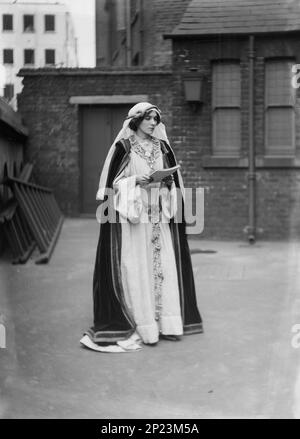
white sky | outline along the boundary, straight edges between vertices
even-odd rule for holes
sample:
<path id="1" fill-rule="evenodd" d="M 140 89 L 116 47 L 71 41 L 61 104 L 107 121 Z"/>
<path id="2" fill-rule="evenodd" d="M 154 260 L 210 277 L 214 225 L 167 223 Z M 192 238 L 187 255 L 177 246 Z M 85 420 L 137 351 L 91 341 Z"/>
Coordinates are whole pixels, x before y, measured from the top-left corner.
<path id="1" fill-rule="evenodd" d="M 73 18 L 73 22 L 77 39 L 79 67 L 94 67 L 96 58 L 95 51 L 95 0 L 56 0 L 58 1 L 50 0 L 19 0 L 20 3 L 61 3 L 66 4 Z M 18 0 L 11 0 L 11 3 L 18 2 Z"/>

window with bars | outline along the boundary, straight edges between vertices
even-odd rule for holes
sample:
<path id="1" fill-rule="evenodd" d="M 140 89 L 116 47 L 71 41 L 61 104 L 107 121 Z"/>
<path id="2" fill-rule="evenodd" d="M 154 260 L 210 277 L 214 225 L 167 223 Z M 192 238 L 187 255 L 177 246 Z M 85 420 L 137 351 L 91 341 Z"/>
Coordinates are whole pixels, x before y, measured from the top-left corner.
<path id="1" fill-rule="evenodd" d="M 5 84 L 4 89 L 4 98 L 8 101 L 9 101 L 13 98 L 14 94 L 14 84 Z"/>
<path id="2" fill-rule="evenodd" d="M 3 63 L 6 64 L 13 64 L 14 61 L 13 56 L 13 49 L 3 49 Z"/>
<path id="3" fill-rule="evenodd" d="M 3 31 L 12 31 L 13 29 L 13 15 L 11 14 L 3 14 L 2 19 L 2 27 Z"/>
<path id="4" fill-rule="evenodd" d="M 48 14 L 46 15 L 45 16 L 45 32 L 51 32 L 55 31 L 55 15 L 52 15 Z"/>
<path id="5" fill-rule="evenodd" d="M 24 15 L 23 18 L 23 31 L 26 32 L 34 32 L 34 15 Z"/>
<path id="6" fill-rule="evenodd" d="M 265 65 L 265 154 L 275 156 L 291 156 L 295 154 L 295 90 L 292 86 L 292 66 L 295 62 L 290 59 L 278 59 L 274 60 L 266 60 Z"/>
<path id="7" fill-rule="evenodd" d="M 213 151 L 213 155 L 218 156 L 238 156 L 240 153 L 241 139 L 241 111 L 240 107 L 241 101 L 241 82 L 240 65 L 239 61 L 217 61 L 212 63 L 212 125 Z"/>
<path id="8" fill-rule="evenodd" d="M 55 65 L 55 50 L 53 49 L 46 49 L 45 52 L 45 64 L 48 65 Z"/>
<path id="9" fill-rule="evenodd" d="M 34 65 L 35 61 L 34 50 L 32 49 L 25 49 L 24 52 L 24 64 L 27 65 Z"/>

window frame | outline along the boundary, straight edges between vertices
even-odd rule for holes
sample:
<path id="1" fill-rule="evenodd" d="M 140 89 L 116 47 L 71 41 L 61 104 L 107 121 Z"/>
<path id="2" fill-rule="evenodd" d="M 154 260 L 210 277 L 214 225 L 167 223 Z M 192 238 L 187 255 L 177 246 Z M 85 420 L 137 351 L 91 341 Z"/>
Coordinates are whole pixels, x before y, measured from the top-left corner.
<path id="1" fill-rule="evenodd" d="M 23 14 L 23 33 L 34 33 L 35 31 L 35 18 L 34 14 Z M 32 29 L 26 30 L 25 25 L 25 17 L 32 17 Z"/>
<path id="2" fill-rule="evenodd" d="M 34 66 L 35 64 L 35 50 L 30 48 L 26 48 L 25 50 L 24 48 L 23 55 L 23 60 L 24 62 L 23 61 L 24 66 Z M 26 52 L 30 52 L 28 51 L 32 52 L 33 56 L 33 61 L 32 63 L 28 63 L 28 61 L 26 64 Z"/>
<path id="3" fill-rule="evenodd" d="M 45 14 L 44 17 L 44 32 L 47 33 L 52 33 L 56 32 L 56 28 L 55 24 L 56 26 L 55 14 Z M 53 17 L 53 29 L 48 29 L 46 28 L 47 22 L 47 17 Z"/>
<path id="4" fill-rule="evenodd" d="M 4 48 L 3 51 L 3 64 L 6 65 L 10 65 L 10 66 L 14 65 L 14 49 L 10 48 Z M 12 62 L 9 62 L 5 61 L 5 54 L 9 53 L 8 52 L 9 50 L 9 52 L 12 56 Z"/>
<path id="5" fill-rule="evenodd" d="M 296 153 L 296 109 L 295 107 L 296 91 L 290 83 L 290 89 L 293 94 L 293 102 L 288 104 L 289 103 L 268 103 L 267 84 L 267 67 L 268 63 L 275 62 L 284 62 L 293 64 L 297 63 L 294 57 L 286 57 L 282 56 L 280 57 L 271 57 L 265 58 L 264 63 L 264 156 L 268 158 L 269 157 L 295 157 Z M 288 145 L 282 145 L 276 148 L 278 151 L 277 153 L 270 151 L 272 148 L 268 142 L 269 123 L 268 118 L 268 110 L 271 109 L 277 109 L 275 108 L 282 109 L 284 108 L 292 110 L 292 144 L 290 148 Z"/>
<path id="6" fill-rule="evenodd" d="M 55 66 L 56 64 L 56 53 L 55 49 L 45 49 L 44 56 L 45 54 L 45 66 Z M 49 52 L 53 52 L 54 54 L 54 62 L 52 63 L 48 63 L 47 60 L 47 52 L 49 55 Z"/>
<path id="7" fill-rule="evenodd" d="M 13 32 L 14 28 L 13 30 L 13 14 L 2 14 L 2 31 L 5 32 Z M 5 17 L 11 17 L 11 29 L 5 29 L 4 22 L 5 21 Z"/>
<path id="8" fill-rule="evenodd" d="M 4 99 L 8 101 L 9 103 L 14 97 L 14 84 L 12 83 L 7 83 L 4 85 L 3 94 Z M 12 94 L 9 94 L 9 96 L 6 96 L 6 91 L 9 87 L 12 91 Z"/>
<path id="9" fill-rule="evenodd" d="M 211 146 L 212 150 L 212 157 L 219 158 L 236 158 L 240 157 L 241 153 L 242 139 L 242 79 L 241 62 L 239 58 L 221 58 L 211 60 L 211 80 L 212 84 L 211 95 L 211 124 L 212 142 Z M 235 104 L 227 103 L 220 104 L 216 103 L 215 98 L 215 88 L 216 84 L 214 80 L 214 66 L 220 65 L 224 65 L 226 64 L 230 64 L 238 66 L 239 72 L 239 81 L 240 85 L 239 94 L 239 105 Z M 238 110 L 239 112 L 239 137 L 240 137 L 238 150 L 230 152 L 230 151 L 227 152 L 223 146 L 223 151 L 217 151 L 216 145 L 217 132 L 215 119 L 216 119 L 217 110 L 227 110 L 225 109 Z"/>

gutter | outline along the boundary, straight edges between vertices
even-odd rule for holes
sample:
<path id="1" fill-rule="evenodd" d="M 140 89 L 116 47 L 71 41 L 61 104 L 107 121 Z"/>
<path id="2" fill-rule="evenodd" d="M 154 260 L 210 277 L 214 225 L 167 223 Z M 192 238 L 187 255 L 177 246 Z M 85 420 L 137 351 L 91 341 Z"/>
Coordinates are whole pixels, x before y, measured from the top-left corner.
<path id="1" fill-rule="evenodd" d="M 174 29 L 173 33 L 167 33 L 163 34 L 163 39 L 181 40 L 184 39 L 203 39 L 221 36 L 225 38 L 240 37 L 247 37 L 250 31 L 251 35 L 262 36 L 269 36 L 274 37 L 280 35 L 299 35 L 300 31 L 300 27 L 296 29 L 276 29 L 268 31 L 264 30 L 251 31 L 250 29 L 238 31 L 230 30 L 225 32 L 223 28 L 218 31 L 214 29 L 211 31 L 205 32 L 187 31 L 189 32 L 181 31 L 177 32 Z"/>
<path id="2" fill-rule="evenodd" d="M 248 200 L 249 204 L 248 208 L 249 222 L 247 229 L 248 236 L 248 240 L 250 244 L 254 244 L 256 239 L 256 213 L 255 209 L 256 201 L 256 176 L 255 157 L 254 134 L 254 122 L 253 118 L 254 112 L 254 36 L 249 34 L 249 49 L 248 53 L 249 63 L 249 112 L 248 125 L 249 135 L 248 140 L 249 148 L 248 155 L 249 159 L 248 178 Z"/>

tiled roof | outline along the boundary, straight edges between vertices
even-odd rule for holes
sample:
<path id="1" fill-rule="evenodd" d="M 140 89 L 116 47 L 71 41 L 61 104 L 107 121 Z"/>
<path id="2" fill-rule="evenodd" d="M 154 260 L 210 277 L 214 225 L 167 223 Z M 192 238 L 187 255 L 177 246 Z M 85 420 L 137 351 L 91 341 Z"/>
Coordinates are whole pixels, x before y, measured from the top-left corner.
<path id="1" fill-rule="evenodd" d="M 266 33 L 296 31 L 300 30 L 300 0 L 192 0 L 186 10 L 179 24 L 168 37 L 200 35 Z"/>

